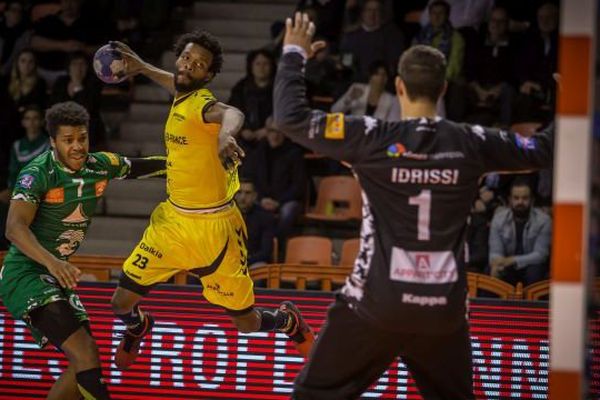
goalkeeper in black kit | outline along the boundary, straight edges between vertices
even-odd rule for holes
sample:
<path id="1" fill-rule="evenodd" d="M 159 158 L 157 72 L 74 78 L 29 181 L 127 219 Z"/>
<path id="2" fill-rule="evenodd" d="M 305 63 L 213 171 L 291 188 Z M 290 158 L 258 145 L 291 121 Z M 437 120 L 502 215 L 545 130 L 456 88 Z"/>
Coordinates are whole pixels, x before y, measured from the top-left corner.
<path id="1" fill-rule="evenodd" d="M 476 198 L 480 176 L 493 171 L 518 171 L 551 168 L 553 149 L 552 128 L 528 138 L 513 132 L 452 122 L 436 115 L 436 103 L 446 90 L 445 74 L 446 61 L 442 53 L 429 46 L 413 46 L 400 57 L 395 85 L 402 112 L 402 122 L 384 122 L 368 116 L 356 117 L 325 113 L 308 107 L 303 69 L 306 60 L 320 45 L 312 42 L 315 28 L 306 15 L 296 14 L 294 21 L 287 19 L 283 52 L 276 77 L 274 95 L 274 119 L 278 128 L 294 141 L 314 151 L 350 164 L 362 187 L 363 211 L 360 249 L 352 273 L 329 310 L 327 320 L 312 350 L 307 363 L 296 378 L 293 399 L 357 399 L 388 367 L 399 356 L 409 369 L 424 399 L 474 399 L 473 391 L 471 349 L 466 304 L 465 236 L 472 200 Z"/>

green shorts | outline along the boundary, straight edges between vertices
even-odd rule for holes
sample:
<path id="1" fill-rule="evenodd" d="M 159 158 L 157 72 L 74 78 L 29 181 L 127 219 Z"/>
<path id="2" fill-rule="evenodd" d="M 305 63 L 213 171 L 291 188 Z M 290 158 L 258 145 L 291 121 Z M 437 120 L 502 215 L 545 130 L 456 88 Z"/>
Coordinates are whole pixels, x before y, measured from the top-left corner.
<path id="1" fill-rule="evenodd" d="M 4 305 L 15 319 L 23 320 L 30 330 L 33 338 L 40 347 L 44 347 L 48 341 L 44 334 L 32 326 L 29 316 L 30 311 L 56 301 L 67 301 L 71 307 L 77 320 L 81 322 L 88 320 L 88 315 L 77 294 L 71 289 L 62 288 L 58 282 L 45 267 L 31 260 L 14 259 L 7 255 L 0 271 L 0 297 Z"/>

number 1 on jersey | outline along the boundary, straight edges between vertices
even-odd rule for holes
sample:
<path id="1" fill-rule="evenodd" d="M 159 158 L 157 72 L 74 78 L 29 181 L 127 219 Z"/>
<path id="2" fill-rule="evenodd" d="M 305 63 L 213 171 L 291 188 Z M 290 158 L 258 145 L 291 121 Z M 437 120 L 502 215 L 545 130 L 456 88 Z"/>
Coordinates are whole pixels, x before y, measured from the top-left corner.
<path id="1" fill-rule="evenodd" d="M 426 241 L 430 240 L 430 231 L 429 224 L 430 226 L 431 204 L 431 190 L 423 190 L 416 196 L 409 197 L 409 204 L 411 205 L 418 206 L 418 240 L 422 241 Z"/>

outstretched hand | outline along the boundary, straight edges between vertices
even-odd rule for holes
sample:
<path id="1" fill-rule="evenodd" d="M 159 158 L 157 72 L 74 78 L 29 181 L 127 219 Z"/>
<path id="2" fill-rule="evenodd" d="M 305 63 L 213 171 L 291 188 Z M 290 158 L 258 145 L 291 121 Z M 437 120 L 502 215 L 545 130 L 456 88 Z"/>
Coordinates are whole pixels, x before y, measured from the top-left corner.
<path id="1" fill-rule="evenodd" d="M 309 59 L 310 58 L 327 44 L 323 41 L 312 42 L 316 29 L 314 23 L 309 20 L 308 14 L 304 13 L 296 12 L 294 18 L 293 22 L 291 17 L 286 19 L 286 29 L 283 44 L 286 45 L 295 45 L 301 47 L 306 53 Z"/>
<path id="2" fill-rule="evenodd" d="M 117 51 L 122 55 L 125 61 L 125 75 L 129 77 L 134 76 L 141 72 L 145 68 L 146 64 L 137 53 L 136 53 L 126 44 L 122 42 L 118 41 L 109 41 L 109 45 Z"/>

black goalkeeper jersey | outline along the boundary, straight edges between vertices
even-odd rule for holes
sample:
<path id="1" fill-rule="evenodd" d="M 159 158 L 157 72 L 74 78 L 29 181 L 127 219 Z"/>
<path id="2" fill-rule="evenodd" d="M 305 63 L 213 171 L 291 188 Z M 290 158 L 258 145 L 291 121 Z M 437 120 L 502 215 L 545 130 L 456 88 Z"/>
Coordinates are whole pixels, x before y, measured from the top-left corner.
<path id="1" fill-rule="evenodd" d="M 471 205 L 478 192 L 478 182 L 483 174 L 493 171 L 520 171 L 551 167 L 553 149 L 551 129 L 528 138 L 513 132 L 457 123 L 441 118 L 419 118 L 393 122 L 384 122 L 368 116 L 356 117 L 326 113 L 308 108 L 303 72 L 303 57 L 297 53 L 287 53 L 280 60 L 274 91 L 274 122 L 292 140 L 314 151 L 350 164 L 362 188 L 363 210 L 360 250 L 352 272 L 340 293 L 359 315 L 389 330 L 410 333 L 446 333 L 458 328 L 466 316 L 465 236 Z"/>

